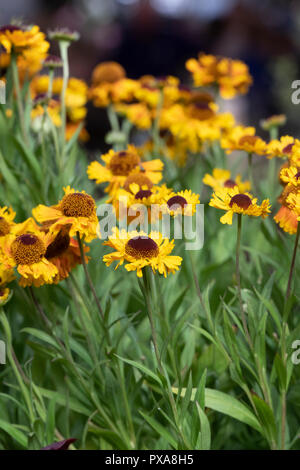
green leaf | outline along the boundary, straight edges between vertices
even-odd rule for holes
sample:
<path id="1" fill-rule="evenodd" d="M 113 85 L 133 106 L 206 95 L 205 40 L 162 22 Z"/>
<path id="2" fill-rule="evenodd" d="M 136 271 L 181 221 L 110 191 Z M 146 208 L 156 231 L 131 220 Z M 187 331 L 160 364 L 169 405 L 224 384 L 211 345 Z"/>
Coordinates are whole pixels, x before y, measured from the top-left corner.
<path id="1" fill-rule="evenodd" d="M 177 443 L 176 441 L 166 428 L 161 425 L 161 424 L 152 417 L 151 417 L 140 411 L 139 410 L 140 413 L 143 417 L 150 425 L 151 426 L 157 431 L 159 435 L 165 439 L 174 449 L 177 449 Z"/>
<path id="2" fill-rule="evenodd" d="M 22 447 L 27 448 L 28 442 L 26 435 L 23 432 L 16 428 L 16 426 L 0 419 L 0 429 L 1 429 L 9 435 L 19 443 Z"/>
<path id="3" fill-rule="evenodd" d="M 251 426 L 253 428 L 262 433 L 262 429 L 260 424 L 255 416 L 249 408 L 241 402 L 235 398 L 230 395 L 224 393 L 220 391 L 208 388 L 205 388 L 205 405 L 206 407 L 229 416 Z M 197 389 L 193 389 L 191 400 L 194 401 Z M 173 393 L 178 394 L 178 388 L 172 388 Z M 182 389 L 181 396 L 184 396 L 186 389 Z"/>
<path id="4" fill-rule="evenodd" d="M 211 445 L 211 434 L 209 421 L 205 413 L 198 403 L 199 402 L 196 402 L 196 406 L 198 411 L 200 423 L 200 427 L 199 446 L 200 450 L 209 450 Z"/>
<path id="5" fill-rule="evenodd" d="M 136 368 L 142 372 L 146 375 L 150 377 L 160 385 L 162 385 L 161 381 L 157 375 L 153 373 L 150 369 L 143 365 L 134 361 L 127 359 L 124 358 L 116 354 L 114 355 L 124 362 L 131 365 Z"/>

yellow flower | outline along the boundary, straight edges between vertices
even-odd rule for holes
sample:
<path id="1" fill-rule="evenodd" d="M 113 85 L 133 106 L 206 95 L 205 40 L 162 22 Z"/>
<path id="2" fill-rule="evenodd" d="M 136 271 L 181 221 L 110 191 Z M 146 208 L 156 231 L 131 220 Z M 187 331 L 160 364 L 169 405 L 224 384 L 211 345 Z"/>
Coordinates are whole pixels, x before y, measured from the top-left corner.
<path id="1" fill-rule="evenodd" d="M 271 140 L 267 145 L 266 152 L 268 158 L 270 159 L 276 157 L 286 158 L 291 156 L 293 149 L 294 146 L 297 141 L 297 140 L 290 136 L 286 135 L 281 137 L 280 140 L 276 139 Z"/>
<path id="2" fill-rule="evenodd" d="M 70 225 L 66 225 L 59 230 L 59 231 L 48 246 L 45 256 L 51 263 L 55 265 L 58 271 L 57 275 L 54 277 L 53 282 L 57 283 L 68 277 L 71 270 L 81 263 L 80 249 L 77 240 L 69 236 Z M 45 224 L 40 229 L 46 233 L 48 233 L 51 225 Z M 90 249 L 84 244 L 83 247 L 85 253 Z M 85 256 L 86 262 L 88 262 L 88 257 Z"/>
<path id="3" fill-rule="evenodd" d="M 238 188 L 236 187 L 231 189 L 227 189 L 223 188 L 215 193 L 213 193 L 212 198 L 209 204 L 211 206 L 226 211 L 225 215 L 221 217 L 220 221 L 224 224 L 232 224 L 232 218 L 234 213 L 245 215 L 254 216 L 260 216 L 263 218 L 267 217 L 267 216 L 270 211 L 270 206 L 268 198 L 262 202 L 260 206 L 256 204 L 258 200 L 248 193 L 240 193 Z"/>
<path id="4" fill-rule="evenodd" d="M 7 208 L 7 206 L 3 206 L 5 207 L 0 207 L 0 237 L 2 237 L 10 233 L 11 228 L 14 224 L 15 226 L 14 219 L 16 214 L 13 210 L 12 208 Z"/>
<path id="5" fill-rule="evenodd" d="M 102 82 L 96 86 L 92 86 L 89 91 L 89 97 L 93 102 L 94 106 L 99 107 L 107 107 L 110 103 L 118 104 L 116 103 L 129 102 L 134 100 L 134 92 L 139 86 L 137 81 L 126 78 L 123 78 L 113 83 L 109 82 Z"/>
<path id="6" fill-rule="evenodd" d="M 238 187 L 240 193 L 242 193 L 251 190 L 251 185 L 249 181 L 242 182 L 239 173 L 233 180 L 231 177 L 231 171 L 222 169 L 216 168 L 212 171 L 212 175 L 206 173 L 203 179 L 203 183 L 207 185 L 212 187 L 215 192 L 223 188 L 229 188 Z"/>
<path id="7" fill-rule="evenodd" d="M 108 62 L 103 62 L 97 65 L 94 69 L 92 73 L 92 85 L 98 85 L 102 83 L 114 83 L 126 77 L 126 73 L 125 70 L 119 63 L 111 61 L 106 61 Z"/>
<path id="8" fill-rule="evenodd" d="M 45 34 L 40 31 L 39 27 L 35 25 L 30 28 L 26 28 L 22 26 L 10 25 L 5 25 L 0 28 L 0 43 L 5 49 L 8 54 L 12 51 L 16 53 L 21 53 L 25 51 L 32 50 L 42 50 L 46 53 L 49 47 L 49 43 L 45 39 Z"/>
<path id="9" fill-rule="evenodd" d="M 246 94 L 252 82 L 252 78 L 249 72 L 248 66 L 243 62 L 239 60 L 235 60 L 228 58 L 212 56 L 214 55 L 199 54 L 198 59 L 189 59 L 186 63 L 186 67 L 192 74 L 195 86 L 206 86 L 215 83 L 219 85 L 219 90 L 222 97 L 226 99 L 231 99 L 237 94 Z"/>
<path id="10" fill-rule="evenodd" d="M 118 218 L 123 219 L 121 218 L 128 217 L 129 222 L 139 216 L 140 218 L 143 214 L 140 210 L 141 206 L 146 207 L 147 211 L 148 220 L 153 221 L 162 215 L 162 207 L 172 190 L 168 188 L 164 184 L 160 186 L 152 186 L 150 190 L 147 185 L 140 187 L 140 185 L 136 183 L 131 183 L 128 191 L 124 189 L 119 189 L 116 193 L 113 200 L 113 204 L 117 214 Z"/>
<path id="11" fill-rule="evenodd" d="M 152 126 L 153 113 L 145 104 L 141 103 L 133 103 L 131 104 L 121 103 L 114 106 L 117 112 L 125 116 L 131 122 L 137 127 L 141 129 L 148 129 Z"/>
<path id="12" fill-rule="evenodd" d="M 70 236 L 75 238 L 78 231 L 80 236 L 85 238 L 85 241 L 89 242 L 97 237 L 98 221 L 96 213 L 96 207 L 94 199 L 84 191 L 78 192 L 68 186 L 64 190 L 65 194 L 61 201 L 56 205 L 52 206 L 38 205 L 32 212 L 35 219 L 42 224 L 51 224 L 49 228 L 49 232 L 56 233 L 65 226 L 70 226 Z"/>
<path id="13" fill-rule="evenodd" d="M 10 289 L 6 287 L 6 285 L 15 279 L 15 275 L 13 269 L 5 267 L 5 265 L 0 262 L 0 305 L 4 305 L 10 297 L 10 293 L 11 293 Z"/>
<path id="14" fill-rule="evenodd" d="M 298 223 L 297 220 L 297 216 L 294 211 L 284 205 L 282 205 L 277 213 L 274 217 L 274 219 L 279 226 L 286 232 L 290 234 L 295 234 L 297 231 L 297 227 Z"/>
<path id="15" fill-rule="evenodd" d="M 174 241 L 164 237 L 158 232 L 152 232 L 148 235 L 143 232 L 126 232 L 124 229 L 119 232 L 118 228 L 114 228 L 112 236 L 104 244 L 114 249 L 115 251 L 102 257 L 104 262 L 108 267 L 115 261 L 117 261 L 116 269 L 126 261 L 125 269 L 128 271 L 136 271 L 138 277 L 142 277 L 142 269 L 147 266 L 151 266 L 154 273 L 157 271 L 165 276 L 170 273 L 173 273 L 178 270 L 183 258 L 176 256 L 169 256 L 174 247 Z"/>
<path id="16" fill-rule="evenodd" d="M 249 87 L 253 81 L 251 75 L 250 75 L 248 66 L 243 62 L 239 60 L 234 60 L 226 58 L 221 58 L 217 64 L 217 82 L 219 85 L 220 95 L 225 99 L 229 99 L 233 98 L 238 94 L 247 94 Z"/>
<path id="17" fill-rule="evenodd" d="M 298 222 L 299 220 L 300 222 L 300 192 L 294 193 L 292 192 L 288 195 L 287 200 L 287 206 L 296 214 Z"/>
<path id="18" fill-rule="evenodd" d="M 169 129 L 172 134 L 178 139 L 186 142 L 188 149 L 195 153 L 201 150 L 204 141 L 213 141 L 220 138 L 225 129 L 230 128 L 234 125 L 234 118 L 231 113 L 216 113 L 216 104 L 205 101 L 201 102 L 193 103 L 187 106 L 179 104 L 174 105 L 162 110 L 161 114 L 160 125 L 162 129 Z"/>
<path id="19" fill-rule="evenodd" d="M 155 184 L 159 183 L 162 177 L 163 162 L 158 159 L 142 162 L 136 148 L 130 144 L 126 150 L 116 152 L 111 149 L 107 154 L 100 156 L 105 163 L 105 165 L 100 164 L 98 161 L 93 161 L 88 167 L 87 172 L 89 179 L 95 179 L 97 184 L 100 184 L 106 182 L 110 185 L 104 190 L 112 194 L 120 187 L 124 186 L 127 177 L 133 173 L 142 173 L 147 178 Z"/>
<path id="20" fill-rule="evenodd" d="M 196 212 L 196 208 L 197 204 L 200 204 L 199 195 L 194 193 L 190 190 L 184 190 L 179 192 L 173 192 L 165 199 L 167 211 L 173 216 L 176 216 L 180 214 L 191 216 Z"/>
<path id="21" fill-rule="evenodd" d="M 289 186 L 293 186 L 296 188 L 300 188 L 300 172 L 298 168 L 293 166 L 285 168 L 283 168 L 280 172 L 280 178 L 283 182 Z"/>
<path id="22" fill-rule="evenodd" d="M 269 131 L 273 128 L 277 128 L 281 126 L 285 125 L 286 121 L 286 115 L 282 114 L 278 115 L 273 115 L 268 118 L 264 119 L 260 121 L 260 126 L 261 124 L 262 129 Z"/>
<path id="23" fill-rule="evenodd" d="M 241 150 L 245 151 L 249 153 L 254 153 L 260 155 L 264 155 L 266 151 L 267 145 L 261 138 L 255 135 L 255 128 L 253 127 L 235 126 L 227 132 L 225 134 L 221 140 L 221 147 L 226 149 L 226 153 L 230 153 L 235 150 Z"/>
<path id="24" fill-rule="evenodd" d="M 0 286 L 0 306 L 3 306 L 8 301 L 10 294 L 10 289 L 6 287 Z"/>
<path id="25" fill-rule="evenodd" d="M 53 240 L 53 235 L 43 233 L 31 218 L 21 224 L 17 224 L 14 228 L 14 232 L 5 238 L 4 249 L 5 255 L 4 264 L 7 269 L 11 269 L 15 267 L 21 276 L 19 284 L 23 287 L 33 285 L 38 287 L 44 284 L 51 284 L 58 273 L 56 266 L 46 259 L 46 255 L 47 249 Z"/>

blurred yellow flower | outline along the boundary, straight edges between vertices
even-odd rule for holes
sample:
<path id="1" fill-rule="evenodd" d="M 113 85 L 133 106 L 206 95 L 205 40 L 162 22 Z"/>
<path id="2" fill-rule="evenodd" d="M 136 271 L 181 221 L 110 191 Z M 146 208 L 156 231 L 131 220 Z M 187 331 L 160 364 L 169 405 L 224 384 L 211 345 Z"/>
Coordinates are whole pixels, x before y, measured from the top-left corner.
<path id="1" fill-rule="evenodd" d="M 231 177 L 231 171 L 222 169 L 216 168 L 212 171 L 212 175 L 206 173 L 203 179 L 203 183 L 207 185 L 212 187 L 215 192 L 223 188 L 231 188 L 238 187 L 240 193 L 242 193 L 251 190 L 251 185 L 249 181 L 242 182 L 239 174 L 234 178 Z"/>

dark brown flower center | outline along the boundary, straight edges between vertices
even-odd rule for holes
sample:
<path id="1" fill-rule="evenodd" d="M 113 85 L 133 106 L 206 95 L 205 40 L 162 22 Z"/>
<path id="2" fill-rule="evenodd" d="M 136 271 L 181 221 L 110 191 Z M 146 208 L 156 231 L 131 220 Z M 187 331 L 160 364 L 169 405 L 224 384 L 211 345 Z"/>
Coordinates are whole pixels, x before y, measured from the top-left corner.
<path id="1" fill-rule="evenodd" d="M 157 256 L 159 254 L 159 250 L 158 246 L 155 241 L 150 238 L 146 236 L 138 236 L 131 239 L 126 243 L 125 250 L 126 254 L 131 256 L 136 259 L 152 258 Z"/>
<path id="2" fill-rule="evenodd" d="M 288 154 L 291 153 L 292 149 L 294 145 L 294 143 L 291 143 L 289 144 L 285 147 L 284 147 L 282 151 L 284 154 Z"/>
<path id="3" fill-rule="evenodd" d="M 5 25 L 0 28 L 0 33 L 5 33 L 7 31 L 12 32 L 20 30 L 18 31 L 20 31 L 24 30 L 19 26 L 14 25 L 8 24 L 10 25 Z"/>
<path id="4" fill-rule="evenodd" d="M 300 171 L 298 171 L 295 176 L 296 179 L 299 179 L 300 177 Z"/>
<path id="5" fill-rule="evenodd" d="M 30 265 L 39 262 L 46 252 L 46 248 L 43 242 L 39 237 L 35 235 L 30 233 L 26 233 L 21 235 L 16 238 L 12 244 L 11 249 L 12 254 L 17 264 L 23 264 Z"/>
<path id="6" fill-rule="evenodd" d="M 93 214 L 95 207 L 95 203 L 93 199 L 90 195 L 83 193 L 72 193 L 64 196 L 61 202 L 62 213 L 63 212 L 65 216 L 70 217 L 89 217 Z"/>
<path id="7" fill-rule="evenodd" d="M 135 199 L 141 199 L 150 197 L 152 193 L 151 190 L 142 190 L 138 191 L 135 195 Z"/>
<path id="8" fill-rule="evenodd" d="M 185 198 L 181 196 L 177 195 L 170 198 L 167 202 L 168 207 L 171 209 L 174 207 L 172 206 L 179 206 L 182 208 L 184 208 L 187 204 L 187 202 Z"/>
<path id="9" fill-rule="evenodd" d="M 129 175 L 125 181 L 124 186 L 125 191 L 130 191 L 130 185 L 134 183 L 138 185 L 139 185 L 140 188 L 145 186 L 149 189 L 153 188 L 153 184 L 149 178 L 141 173 L 134 173 L 136 174 Z"/>
<path id="10" fill-rule="evenodd" d="M 109 168 L 113 174 L 113 175 L 118 176 L 128 176 L 131 171 L 139 165 L 140 161 L 139 156 L 134 153 L 126 151 L 121 151 L 116 153 L 115 153 L 111 159 L 109 164 Z"/>
<path id="11" fill-rule="evenodd" d="M 224 183 L 224 187 L 231 188 L 235 188 L 233 187 L 237 186 L 237 184 L 234 180 L 230 179 L 227 179 Z"/>
<path id="12" fill-rule="evenodd" d="M 244 135 L 246 136 L 242 136 L 239 140 L 239 144 L 241 145 L 246 144 L 254 145 L 258 139 L 258 137 L 256 136 Z"/>
<path id="13" fill-rule="evenodd" d="M 70 237 L 68 233 L 64 233 L 62 229 L 58 234 L 54 240 L 47 248 L 45 256 L 48 260 L 49 259 L 59 256 L 65 252 L 68 249 L 70 241 Z"/>
<path id="14" fill-rule="evenodd" d="M 240 208 L 246 210 L 252 203 L 250 197 L 245 194 L 236 194 L 236 195 L 232 197 L 229 205 L 230 205 L 231 208 L 233 205 L 234 204 L 238 205 Z"/>
<path id="15" fill-rule="evenodd" d="M 10 225 L 6 220 L 5 218 L 1 217 L 0 218 L 0 236 L 4 236 L 8 234 L 10 230 Z"/>

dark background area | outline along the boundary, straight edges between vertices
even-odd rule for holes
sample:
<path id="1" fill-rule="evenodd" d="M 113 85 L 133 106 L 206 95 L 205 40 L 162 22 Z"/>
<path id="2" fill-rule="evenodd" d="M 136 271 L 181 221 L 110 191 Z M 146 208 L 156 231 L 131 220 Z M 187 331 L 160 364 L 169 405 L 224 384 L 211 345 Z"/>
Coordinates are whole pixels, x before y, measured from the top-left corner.
<path id="1" fill-rule="evenodd" d="M 145 73 L 160 76 L 171 74 L 176 75 L 186 82 L 189 78 L 184 66 L 186 60 L 200 51 L 242 59 L 248 64 L 255 83 L 247 96 L 224 102 L 224 107 L 234 113 L 238 121 L 258 127 L 259 120 L 273 114 L 286 113 L 288 118 L 287 125 L 283 131 L 297 136 L 299 132 L 299 108 L 291 103 L 291 82 L 300 77 L 299 66 L 300 44 L 300 0 L 113 0 L 0 0 L 0 22 L 5 25 L 13 19 L 21 19 L 26 23 L 37 23 L 44 32 L 62 26 L 79 31 L 81 39 L 70 48 L 70 74 L 89 81 L 93 67 L 101 61 L 116 60 L 124 66 L 130 78 L 137 78 Z M 99 110 L 93 110 L 89 104 L 88 129 L 92 136 L 106 125 Z M 55 45 L 51 45 L 51 52 L 56 54 Z M 89 145 L 93 148 L 93 138 Z"/>

